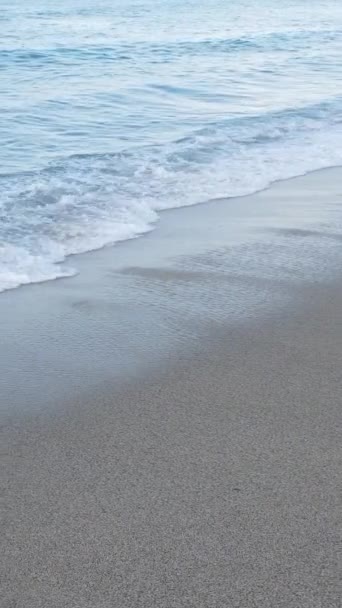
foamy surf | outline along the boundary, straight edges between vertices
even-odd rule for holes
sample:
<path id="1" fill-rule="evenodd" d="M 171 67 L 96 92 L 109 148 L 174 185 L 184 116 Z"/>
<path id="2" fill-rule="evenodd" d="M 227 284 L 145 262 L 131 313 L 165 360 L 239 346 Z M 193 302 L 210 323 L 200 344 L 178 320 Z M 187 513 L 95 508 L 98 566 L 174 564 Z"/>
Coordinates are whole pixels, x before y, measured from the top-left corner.
<path id="1" fill-rule="evenodd" d="M 243 196 L 264 188 L 274 181 L 288 178 L 321 168 L 342 164 L 342 101 L 336 99 L 334 103 L 301 109 L 299 113 L 291 112 L 232 121 L 214 125 L 167 145 L 141 147 L 110 155 L 80 155 L 64 159 L 42 171 L 4 176 L 0 179 L 1 240 L 0 253 L 0 290 L 4 290 L 32 282 L 38 282 L 72 274 L 74 270 L 65 266 L 64 262 L 69 255 L 93 250 L 144 234 L 153 228 L 161 210 L 201 203 L 214 198 Z"/>
<path id="2" fill-rule="evenodd" d="M 274 181 L 342 163 L 342 81 L 339 67 L 342 50 L 342 5 L 331 0 L 316 4 L 308 11 L 306 1 L 296 3 L 295 14 L 290 3 L 275 3 L 273 11 L 268 3 L 246 0 L 242 11 L 239 3 L 198 1 L 189 22 L 190 4 L 179 0 L 157 3 L 151 0 L 135 3 L 89 0 L 86 8 L 71 0 L 59 3 L 58 9 L 49 8 L 39 0 L 3 0 L 0 19 L 5 25 L 0 41 L 1 80 L 0 121 L 0 291 L 28 283 L 48 280 L 76 272 L 68 257 L 141 235 L 154 228 L 161 210 L 200 203 L 214 198 L 237 197 L 265 188 Z"/>

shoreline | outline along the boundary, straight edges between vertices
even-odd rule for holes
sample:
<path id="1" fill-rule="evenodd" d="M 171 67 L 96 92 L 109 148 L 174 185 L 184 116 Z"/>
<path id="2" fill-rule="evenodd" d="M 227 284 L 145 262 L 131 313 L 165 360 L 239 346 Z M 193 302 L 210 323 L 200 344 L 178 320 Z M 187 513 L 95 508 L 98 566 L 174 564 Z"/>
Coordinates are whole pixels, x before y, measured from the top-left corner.
<path id="1" fill-rule="evenodd" d="M 169 214 L 173 215 L 175 212 L 195 208 L 199 206 L 207 207 L 212 205 L 221 204 L 226 204 L 233 200 L 237 204 L 240 200 L 249 199 L 264 193 L 292 182 L 313 176 L 336 171 L 340 171 L 342 169 L 341 165 L 334 165 L 310 170 L 291 177 L 276 179 L 265 186 L 253 192 L 227 197 L 223 197 L 200 201 L 189 205 L 159 209 L 157 219 L 151 223 L 150 227 L 143 231 L 125 239 L 116 241 L 112 243 L 108 243 L 90 250 L 67 254 L 63 259 L 55 264 L 57 268 L 65 269 L 66 274 L 44 279 L 21 284 L 1 290 L 0 294 L 37 286 L 56 281 L 62 281 L 72 279 L 78 276 L 80 270 L 75 267 L 70 267 L 69 263 L 75 260 L 77 267 L 79 262 L 82 269 L 83 265 L 82 261 L 92 255 L 104 251 L 112 251 L 133 241 L 146 237 L 157 229 L 160 222 Z"/>
<path id="2" fill-rule="evenodd" d="M 85 258 L 79 277 L 13 292 L 0 302 L 2 324 L 1 393 L 5 402 L 2 427 L 5 450 L 5 537 L 3 559 L 5 607 L 32 608 L 98 607 L 143 608 L 215 608 L 241 606 L 248 608 L 337 608 L 339 604 L 337 547 L 340 516 L 338 489 L 341 459 L 340 440 L 342 388 L 342 317 L 340 170 L 330 172 L 330 182 L 317 176 L 281 185 L 247 200 L 245 208 L 215 203 L 194 213 L 172 214 L 152 235 L 122 248 L 115 261 L 108 250 L 96 253 L 92 267 Z"/>
<path id="3" fill-rule="evenodd" d="M 0 412 L 16 415 L 22 412 L 53 410 L 62 402 L 107 382 L 121 383 L 123 377 L 130 381 L 182 354 L 193 351 L 212 327 L 222 323 L 234 324 L 266 317 L 273 311 L 282 310 L 296 301 L 302 287 L 332 282 L 339 275 L 342 259 L 339 246 L 342 233 L 340 202 L 341 169 L 330 169 L 276 184 L 269 189 L 248 197 L 214 201 L 205 204 L 166 211 L 155 230 L 139 239 L 78 256 L 78 276 L 23 287 L 0 294 L 0 331 L 2 336 L 0 390 L 2 397 Z"/>

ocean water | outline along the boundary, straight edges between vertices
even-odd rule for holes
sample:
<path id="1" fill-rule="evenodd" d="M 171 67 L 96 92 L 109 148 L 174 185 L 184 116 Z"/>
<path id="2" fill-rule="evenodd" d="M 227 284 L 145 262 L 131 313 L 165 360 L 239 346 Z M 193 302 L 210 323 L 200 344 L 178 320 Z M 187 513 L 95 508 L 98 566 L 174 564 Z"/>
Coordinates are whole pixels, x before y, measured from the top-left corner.
<path id="1" fill-rule="evenodd" d="M 341 0 L 108 0 L 1 0 L 0 19 L 0 291 L 73 273 L 73 262 L 66 257 L 140 235 L 153 228 L 162 209 L 200 203 L 213 198 L 243 195 L 259 190 L 274 181 L 342 163 L 342 4 Z"/>

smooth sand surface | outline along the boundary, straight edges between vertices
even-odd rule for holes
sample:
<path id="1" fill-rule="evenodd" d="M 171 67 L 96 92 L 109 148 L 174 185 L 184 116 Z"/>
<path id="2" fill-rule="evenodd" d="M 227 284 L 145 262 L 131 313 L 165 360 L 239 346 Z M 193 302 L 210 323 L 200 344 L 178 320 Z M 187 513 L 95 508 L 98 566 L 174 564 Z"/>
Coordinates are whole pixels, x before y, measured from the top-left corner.
<path id="1" fill-rule="evenodd" d="M 220 332 L 193 361 L 183 361 L 157 378 L 147 380 L 118 395 L 101 392 L 53 419 L 40 416 L 6 429 L 6 501 L 5 540 L 2 551 L 4 574 L 3 608 L 197 607 L 339 608 L 340 600 L 338 551 L 341 514 L 341 449 L 342 288 L 329 288 L 313 295 L 317 305 L 238 331 Z"/>
<path id="2" fill-rule="evenodd" d="M 82 384 L 85 369 L 91 378 L 91 365 L 78 370 L 77 359 L 82 347 L 73 334 L 68 344 L 73 377 L 81 383 L 78 390 L 56 392 L 55 408 L 24 409 L 6 418 L 2 429 L 3 445 L 4 527 L 2 552 L 2 607 L 12 608 L 341 608 L 341 597 L 339 552 L 341 523 L 342 279 L 319 281 L 312 271 L 304 281 L 301 265 L 285 266 L 284 240 L 279 236 L 278 266 L 270 268 L 268 259 L 259 275 L 248 257 L 248 274 L 232 273 L 229 255 L 212 256 L 197 263 L 143 269 L 131 264 L 121 272 L 123 282 L 132 280 L 146 319 L 140 337 L 135 308 L 130 327 L 135 340 L 148 341 L 148 327 L 157 341 L 162 332 L 162 311 L 171 341 L 173 325 L 184 334 L 170 353 L 143 373 L 120 384 L 98 375 L 94 356 L 103 367 L 111 352 L 102 335 L 114 331 L 108 320 L 119 308 L 104 309 L 99 300 L 79 300 L 79 310 L 87 311 L 82 327 L 102 338 L 87 344 L 94 357 L 94 383 Z M 50 328 L 45 315 L 34 345 L 25 348 L 17 365 L 26 375 L 15 372 L 18 387 L 2 381 L 3 393 L 16 399 L 27 390 L 31 400 L 45 393 L 25 379 L 41 375 L 42 386 L 55 360 L 46 344 L 38 360 L 49 364 L 39 370 L 32 363 L 42 335 Z M 256 286 L 267 300 L 274 291 L 285 303 L 258 316 L 231 321 L 230 285 L 239 285 L 239 303 L 244 299 Z M 317 266 L 322 266 L 322 253 L 336 258 L 341 244 L 336 226 L 316 241 L 318 232 L 286 235 L 311 259 L 313 251 L 318 251 Z M 55 331 L 75 317 L 64 311 L 54 322 Z M 199 328 L 204 329 L 188 350 L 179 347 Z M 151 297 L 149 306 L 142 286 L 147 280 Z M 122 331 L 130 341 L 129 324 L 126 318 Z M 49 377 L 50 392 L 57 384 L 58 376 Z M 215 278 L 206 280 L 209 266 L 215 270 Z M 4 332 L 10 353 L 10 333 Z"/>

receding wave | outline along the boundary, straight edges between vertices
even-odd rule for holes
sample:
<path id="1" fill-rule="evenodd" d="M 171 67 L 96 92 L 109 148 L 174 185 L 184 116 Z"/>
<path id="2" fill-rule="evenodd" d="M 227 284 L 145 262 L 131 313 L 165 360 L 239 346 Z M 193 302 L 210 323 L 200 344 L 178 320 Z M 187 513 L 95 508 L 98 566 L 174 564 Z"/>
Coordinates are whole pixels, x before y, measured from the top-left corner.
<path id="1" fill-rule="evenodd" d="M 342 98 L 337 98 L 332 101 L 276 113 L 217 122 L 173 142 L 156 146 L 143 146 L 112 154 L 78 155 L 62 159 L 40 171 L 0 176 L 0 290 L 6 290 L 26 283 L 42 281 L 68 275 L 74 271 L 63 263 L 69 255 L 99 248 L 119 241 L 136 237 L 152 229 L 161 210 L 200 203 L 213 198 L 240 196 L 260 190 L 272 182 L 333 165 L 342 164 Z"/>

